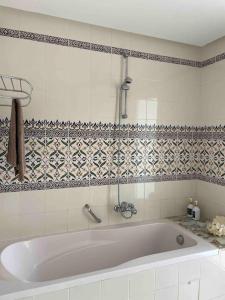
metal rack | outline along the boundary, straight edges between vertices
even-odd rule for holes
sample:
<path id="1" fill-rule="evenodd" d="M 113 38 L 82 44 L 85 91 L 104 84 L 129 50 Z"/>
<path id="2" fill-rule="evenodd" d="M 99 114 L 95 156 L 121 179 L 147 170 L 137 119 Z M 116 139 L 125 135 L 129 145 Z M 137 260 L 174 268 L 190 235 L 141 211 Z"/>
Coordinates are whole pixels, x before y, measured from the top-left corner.
<path id="1" fill-rule="evenodd" d="M 5 101 L 16 99 L 21 100 L 21 107 L 25 107 L 29 105 L 31 101 L 31 96 L 33 89 L 33 87 L 31 83 L 27 80 L 23 78 L 12 76 L 11 76 L 0 74 L 0 100 L 2 99 Z M 0 103 L 0 106 L 11 106 L 11 102 L 10 104 L 4 103 Z"/>

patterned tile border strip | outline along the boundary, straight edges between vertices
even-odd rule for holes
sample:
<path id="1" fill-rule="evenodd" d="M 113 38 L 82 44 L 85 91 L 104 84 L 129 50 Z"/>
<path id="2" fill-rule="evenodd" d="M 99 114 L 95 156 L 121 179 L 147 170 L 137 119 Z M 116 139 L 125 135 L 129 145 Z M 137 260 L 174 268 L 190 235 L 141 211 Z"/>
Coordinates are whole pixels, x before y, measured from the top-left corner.
<path id="1" fill-rule="evenodd" d="M 120 55 L 126 53 L 128 56 L 138 58 L 156 61 L 160 62 L 169 63 L 188 66 L 193 67 L 202 68 L 220 61 L 225 59 L 225 52 L 218 55 L 214 57 L 207 59 L 203 61 L 197 61 L 193 60 L 174 57 L 161 55 L 128 49 L 113 47 L 106 45 L 97 44 L 83 41 L 74 40 L 66 38 L 59 37 L 42 34 L 12 29 L 4 28 L 0 28 L 0 36 L 4 36 L 8 37 L 17 38 L 47 43 L 64 46 L 71 47 L 79 48 L 88 50 Z"/>
<path id="2" fill-rule="evenodd" d="M 66 137 L 79 138 L 93 138 L 97 139 L 102 138 L 115 138 L 124 137 L 130 139 L 136 138 L 140 139 L 144 138 L 151 139 L 174 139 L 211 140 L 213 141 L 218 139 L 225 140 L 225 126 L 219 126 L 198 127 L 180 126 L 166 126 L 162 125 L 148 126 L 127 124 L 122 126 L 120 132 L 117 124 L 71 122 L 49 121 L 46 120 L 42 121 L 29 120 L 25 121 L 26 137 L 34 137 L 38 138 L 43 137 L 58 137 L 62 138 Z M 146 175 L 137 177 L 115 178 L 107 178 L 74 180 L 42 182 L 27 182 L 22 184 L 14 183 L 0 185 L 0 192 L 10 192 L 17 191 L 36 190 L 62 188 L 77 187 L 93 185 L 94 186 L 116 184 L 118 181 L 123 184 L 128 183 L 134 183 L 153 182 L 179 180 L 185 180 L 196 179 L 220 185 L 225 185 L 225 179 L 210 175 L 199 175 L 194 171 L 190 174 L 162 175 L 148 176 Z M 0 120 L 0 137 L 4 137 L 8 136 L 9 121 L 7 118 Z"/>
<path id="3" fill-rule="evenodd" d="M 127 178 L 117 178 L 93 179 L 89 180 L 55 181 L 50 182 L 24 183 L 18 184 L 16 183 L 4 185 L 5 184 L 0 184 L 0 193 L 9 192 L 29 191 L 34 190 L 41 190 L 56 189 L 67 188 L 82 187 L 95 186 L 110 185 L 114 185 L 118 183 L 123 184 L 141 183 L 154 182 L 172 181 L 185 180 L 189 180 L 196 179 L 196 177 L 193 173 L 188 175 L 180 175 L 178 178 L 174 175 L 167 175 L 165 179 L 163 176 L 147 176 Z"/>
<path id="4" fill-rule="evenodd" d="M 225 139 L 225 126 L 183 126 L 161 125 L 151 125 L 129 124 L 119 125 L 115 123 L 105 123 L 79 122 L 61 121 L 35 120 L 25 120 L 25 137 L 55 137 L 86 138 L 127 138 L 150 139 L 201 139 L 211 139 L 209 140 Z M 0 119 L 0 136 L 8 136 L 10 120 L 7 118 L 4 119 Z"/>
<path id="5" fill-rule="evenodd" d="M 99 179 L 83 180 L 61 181 L 44 182 L 30 183 L 25 183 L 19 184 L 15 183 L 6 185 L 0 184 L 0 193 L 9 192 L 29 191 L 34 190 L 41 190 L 56 189 L 67 188 L 82 187 L 95 186 L 110 185 L 114 185 L 118 183 L 123 184 L 141 183 L 156 182 L 174 181 L 189 180 L 199 180 L 219 185 L 225 186 L 225 179 L 207 176 L 203 176 L 198 174 L 184 174 L 180 175 L 173 175 L 159 176 L 161 175 L 155 176 L 147 176 L 127 178 L 111 178 Z"/>

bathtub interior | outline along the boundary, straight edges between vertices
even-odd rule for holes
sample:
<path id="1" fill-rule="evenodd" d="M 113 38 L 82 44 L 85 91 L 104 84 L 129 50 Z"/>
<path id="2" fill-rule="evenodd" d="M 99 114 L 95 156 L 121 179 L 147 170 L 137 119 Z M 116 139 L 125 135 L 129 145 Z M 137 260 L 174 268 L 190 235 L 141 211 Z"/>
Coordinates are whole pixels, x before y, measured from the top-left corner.
<path id="1" fill-rule="evenodd" d="M 171 251 L 195 246 L 197 242 L 189 236 L 182 233 L 184 237 L 184 242 L 181 246 L 176 239 L 180 232 L 179 227 L 173 226 L 173 224 L 156 223 L 135 226 L 131 226 L 75 232 L 68 234 L 63 234 L 34 239 L 29 241 L 19 242 L 6 247 L 1 254 L 1 262 L 4 268 L 12 275 L 19 280 L 29 282 L 42 282 L 92 272 L 103 269 L 112 268 L 137 258 L 152 255 L 156 255 L 163 252 Z"/>

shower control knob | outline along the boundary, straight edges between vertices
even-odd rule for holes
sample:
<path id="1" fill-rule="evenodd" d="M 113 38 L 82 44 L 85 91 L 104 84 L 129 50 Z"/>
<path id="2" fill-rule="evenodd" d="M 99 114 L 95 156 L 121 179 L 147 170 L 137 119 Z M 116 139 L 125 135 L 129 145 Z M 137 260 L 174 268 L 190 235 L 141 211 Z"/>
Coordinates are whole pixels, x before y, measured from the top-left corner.
<path id="1" fill-rule="evenodd" d="M 137 214 L 137 210 L 138 209 L 134 208 L 133 207 L 132 214 Z"/>
<path id="2" fill-rule="evenodd" d="M 133 203 L 129 203 L 124 201 L 114 206 L 114 211 L 122 213 L 120 214 L 126 218 L 129 218 L 133 216 L 131 215 L 137 214 L 137 210 L 134 205 Z"/>

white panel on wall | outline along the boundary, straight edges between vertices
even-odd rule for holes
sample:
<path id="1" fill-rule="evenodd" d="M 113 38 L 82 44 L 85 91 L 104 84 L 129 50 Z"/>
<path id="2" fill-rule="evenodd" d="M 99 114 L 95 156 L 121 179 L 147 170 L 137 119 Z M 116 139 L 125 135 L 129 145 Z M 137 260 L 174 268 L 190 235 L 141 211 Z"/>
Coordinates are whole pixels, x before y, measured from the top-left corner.
<path id="1" fill-rule="evenodd" d="M 184 284 L 195 279 L 199 279 L 200 277 L 200 262 L 202 262 L 198 259 L 195 260 L 189 261 L 188 261 L 178 264 L 179 276 L 179 283 L 184 283 Z"/>
<path id="2" fill-rule="evenodd" d="M 120 278 L 110 279 L 102 281 L 101 292 L 101 299 L 104 300 L 128 300 L 129 295 L 128 278 L 129 277 L 122 277 Z"/>
<path id="3" fill-rule="evenodd" d="M 130 281 L 129 286 L 130 284 L 129 291 L 130 289 L 129 296 L 129 300 L 149 300 L 154 299 L 154 294 L 153 294 L 155 287 L 155 271 L 153 270 L 147 270 L 149 271 L 140 272 L 136 274 L 130 276 Z"/>
<path id="4" fill-rule="evenodd" d="M 34 300 L 68 300 L 68 290 L 59 290 L 61 291 L 57 291 L 45 294 L 39 295 L 34 297 Z"/>
<path id="5" fill-rule="evenodd" d="M 100 298 L 100 282 L 96 282 L 98 283 L 94 283 L 86 285 L 77 286 L 73 288 L 70 289 L 70 300 L 89 300 L 87 299 L 95 300 L 99 300 Z"/>
<path id="6" fill-rule="evenodd" d="M 191 281 L 185 284 L 183 284 L 179 285 L 179 300 L 198 300 L 199 292 L 199 280 L 194 280 L 196 281 Z"/>
<path id="7" fill-rule="evenodd" d="M 156 289 L 162 289 L 171 286 L 178 285 L 178 270 L 177 265 L 168 265 L 170 266 L 161 267 L 156 269 Z"/>
<path id="8" fill-rule="evenodd" d="M 178 300 L 178 287 L 176 286 L 172 287 L 171 287 L 159 290 L 155 292 L 155 300 Z"/>

